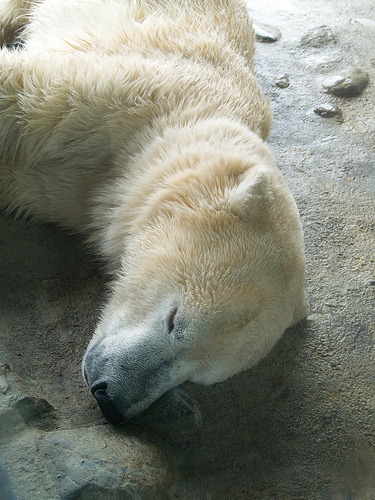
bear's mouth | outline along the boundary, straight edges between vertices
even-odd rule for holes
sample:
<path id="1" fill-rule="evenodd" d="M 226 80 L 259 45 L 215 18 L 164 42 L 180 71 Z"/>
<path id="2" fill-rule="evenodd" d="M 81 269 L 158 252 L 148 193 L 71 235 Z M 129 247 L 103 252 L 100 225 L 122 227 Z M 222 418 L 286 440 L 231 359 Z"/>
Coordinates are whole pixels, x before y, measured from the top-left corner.
<path id="1" fill-rule="evenodd" d="M 92 386 L 91 391 L 99 406 L 103 414 L 103 415 L 110 424 L 115 425 L 130 419 L 125 417 L 119 412 L 119 411 L 111 399 L 107 394 L 107 385 L 105 382 L 101 382 Z M 168 391 L 171 395 L 173 403 L 177 406 L 181 406 L 193 415 L 196 428 L 200 430 L 203 422 L 199 404 L 189 395 L 185 389 L 184 390 L 181 385 L 175 387 L 169 391 Z"/>
<path id="2" fill-rule="evenodd" d="M 98 404 L 104 416 L 108 421 L 110 423 L 114 425 L 119 423 L 125 420 L 124 416 L 120 413 L 110 397 L 107 392 L 107 384 L 104 382 L 100 382 L 91 387 L 91 392 Z"/>

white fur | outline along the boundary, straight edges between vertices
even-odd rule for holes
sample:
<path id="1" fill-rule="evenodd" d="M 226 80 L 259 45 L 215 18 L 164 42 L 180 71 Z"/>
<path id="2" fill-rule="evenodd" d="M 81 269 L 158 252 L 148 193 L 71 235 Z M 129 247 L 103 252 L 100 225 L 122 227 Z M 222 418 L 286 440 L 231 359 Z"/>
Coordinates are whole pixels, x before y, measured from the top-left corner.
<path id="1" fill-rule="evenodd" d="M 83 361 L 87 382 L 91 386 L 103 362 L 111 385 L 110 395 L 125 416 L 132 416 L 170 387 L 187 379 L 206 384 L 219 381 L 251 366 L 266 355 L 287 327 L 305 315 L 307 306 L 304 288 L 303 236 L 297 208 L 265 142 L 271 123 L 270 106 L 255 82 L 253 71 L 254 39 L 245 4 L 239 0 L 47 0 L 36 2 L 5 0 L 0 5 L 0 31 L 5 41 L 21 37 L 22 50 L 2 49 L 0 53 L 0 203 L 11 210 L 54 222 L 85 234 L 97 252 L 104 256 L 115 277 L 112 296 Z M 142 363 L 133 360 L 137 351 L 141 359 L 150 359 L 152 374 L 157 363 L 171 367 L 141 395 L 137 380 L 145 380 Z M 131 411 L 120 396 L 124 384 L 133 395 Z M 167 319 L 177 307 L 176 324 L 172 331 Z M 126 364 L 132 377 L 120 373 Z M 25 31 L 15 33 L 23 25 Z"/>

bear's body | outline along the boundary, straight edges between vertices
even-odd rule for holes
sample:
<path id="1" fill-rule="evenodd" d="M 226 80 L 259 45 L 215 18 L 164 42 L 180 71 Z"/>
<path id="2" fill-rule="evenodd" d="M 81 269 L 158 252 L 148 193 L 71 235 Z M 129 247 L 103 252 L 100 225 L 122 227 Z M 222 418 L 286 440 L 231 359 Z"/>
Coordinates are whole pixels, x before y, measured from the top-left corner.
<path id="1" fill-rule="evenodd" d="M 253 73 L 254 36 L 244 3 L 236 0 L 174 0 L 44 0 L 30 7 L 31 1 L 7 0 L 0 5 L 0 28 L 5 40 L 13 36 L 12 28 L 24 26 L 20 50 L 3 48 L 0 53 L 0 205 L 82 232 L 107 260 L 115 278 L 112 296 L 84 359 L 84 377 L 107 417 L 113 421 L 136 414 L 171 387 L 188 379 L 205 384 L 219 381 L 253 365 L 270 350 L 285 329 L 305 315 L 303 236 L 296 206 L 264 141 L 271 125 L 270 107 L 256 84 Z"/>

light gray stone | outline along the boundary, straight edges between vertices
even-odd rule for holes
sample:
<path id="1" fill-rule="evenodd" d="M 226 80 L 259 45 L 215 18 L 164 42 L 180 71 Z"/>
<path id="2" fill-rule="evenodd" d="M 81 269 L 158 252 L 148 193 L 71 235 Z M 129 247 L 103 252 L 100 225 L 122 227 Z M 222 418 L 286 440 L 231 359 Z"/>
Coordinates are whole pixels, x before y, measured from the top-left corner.
<path id="1" fill-rule="evenodd" d="M 329 104 L 324 104 L 317 106 L 314 110 L 315 113 L 323 118 L 340 117 L 342 116 L 342 112 L 341 108 L 333 106 Z"/>
<path id="2" fill-rule="evenodd" d="M 354 97 L 360 95 L 369 83 L 369 77 L 367 72 L 357 67 L 349 68 L 329 77 L 323 82 L 323 86 L 327 92 L 340 97 Z"/>
<path id="3" fill-rule="evenodd" d="M 336 43 L 336 38 L 333 33 L 330 27 L 325 25 L 320 26 L 310 30 L 304 35 L 302 37 L 300 42 L 300 46 L 305 47 L 320 48 L 325 46 L 329 44 Z"/>
<path id="4" fill-rule="evenodd" d="M 2 453 L 6 455 L 7 465 L 12 471 L 12 481 L 20 499 L 56 500 L 87 499 L 103 500 L 112 499 L 130 500 L 147 499 L 163 500 L 163 494 L 169 487 L 174 476 L 163 452 L 154 445 L 120 432 L 116 434 L 107 426 L 96 426 L 88 428 L 44 431 L 36 428 L 27 428 L 12 439 L 1 442 Z"/>
<path id="5" fill-rule="evenodd" d="M 265 43 L 274 43 L 278 41 L 282 36 L 281 32 L 277 27 L 262 23 L 255 21 L 253 23 L 256 39 L 257 41 Z"/>
<path id="6" fill-rule="evenodd" d="M 354 22 L 362 25 L 363 26 L 368 27 L 375 28 L 375 19 L 363 18 L 357 18 L 353 20 Z"/>
<path id="7" fill-rule="evenodd" d="M 290 85 L 289 77 L 286 75 L 285 75 L 278 77 L 275 81 L 275 85 L 280 88 L 284 89 L 289 87 Z"/>

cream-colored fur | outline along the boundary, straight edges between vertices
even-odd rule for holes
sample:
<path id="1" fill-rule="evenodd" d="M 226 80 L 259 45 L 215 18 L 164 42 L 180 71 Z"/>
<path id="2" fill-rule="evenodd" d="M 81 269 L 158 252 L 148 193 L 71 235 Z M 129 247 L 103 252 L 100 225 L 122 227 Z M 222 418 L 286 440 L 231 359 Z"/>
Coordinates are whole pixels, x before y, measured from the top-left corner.
<path id="1" fill-rule="evenodd" d="M 115 277 L 112 296 L 83 361 L 84 375 L 106 415 L 113 406 L 126 418 L 138 413 L 169 388 L 189 379 L 202 384 L 215 383 L 251 366 L 267 353 L 286 329 L 305 315 L 303 237 L 297 209 L 265 141 L 272 121 L 269 105 L 256 83 L 253 72 L 254 39 L 245 4 L 238 0 L 47 0 L 36 2 L 9 0 L 0 3 L 0 31 L 5 41 L 20 37 L 21 49 L 3 48 L 0 53 L 0 203 L 8 209 L 57 223 L 85 234 L 96 250 L 105 257 Z M 96 387 L 106 396 L 102 405 Z"/>

